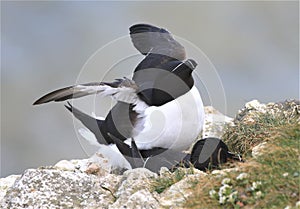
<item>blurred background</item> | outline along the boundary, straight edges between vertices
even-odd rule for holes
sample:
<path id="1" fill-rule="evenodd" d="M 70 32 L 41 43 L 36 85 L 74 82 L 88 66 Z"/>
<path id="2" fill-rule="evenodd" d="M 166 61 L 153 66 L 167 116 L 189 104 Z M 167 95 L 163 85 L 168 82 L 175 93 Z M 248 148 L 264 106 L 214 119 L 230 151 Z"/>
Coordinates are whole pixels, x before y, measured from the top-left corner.
<path id="1" fill-rule="evenodd" d="M 32 106 L 33 102 L 41 96 L 53 90 L 80 82 L 86 82 L 104 79 L 109 80 L 129 74 L 142 58 L 132 46 L 128 37 L 128 29 L 132 24 L 142 22 L 149 23 L 169 29 L 186 47 L 191 58 L 195 58 L 199 64 L 197 71 L 198 85 L 205 105 L 212 105 L 223 113 L 233 117 L 246 102 L 256 99 L 264 103 L 294 98 L 299 99 L 299 6 L 297 1 L 292 1 L 216 2 L 195 1 L 189 2 L 82 2 L 57 1 L 52 2 L 38 1 L 34 2 L 1 2 L 1 173 L 1 177 L 21 173 L 27 168 L 54 164 L 62 159 L 86 158 L 93 152 L 93 148 L 88 146 L 78 138 L 76 129 L 78 125 L 64 108 L 62 103 L 54 103 L 38 106 Z M 90 114 L 96 106 L 96 113 L 104 116 L 112 102 L 107 99 L 97 106 L 98 99 L 88 99 L 78 100 L 78 107 Z"/>

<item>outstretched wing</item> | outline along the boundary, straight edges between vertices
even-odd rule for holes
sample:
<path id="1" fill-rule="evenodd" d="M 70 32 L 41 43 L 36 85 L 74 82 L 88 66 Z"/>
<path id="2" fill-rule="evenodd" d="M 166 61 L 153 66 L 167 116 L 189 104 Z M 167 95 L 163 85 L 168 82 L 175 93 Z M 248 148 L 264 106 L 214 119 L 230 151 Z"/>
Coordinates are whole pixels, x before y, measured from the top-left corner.
<path id="1" fill-rule="evenodd" d="M 184 48 L 180 43 L 176 41 L 168 31 L 162 28 L 160 28 L 147 24 L 137 24 L 129 27 L 131 39 L 136 49 L 140 51 L 143 55 L 147 55 L 148 53 L 165 55 L 182 61 L 186 58 L 186 54 Z"/>
<path id="2" fill-rule="evenodd" d="M 117 100 L 122 102 L 129 103 L 134 103 L 137 98 L 136 92 L 138 88 L 134 81 L 125 77 L 122 79 L 117 79 L 113 82 L 109 83 L 110 82 L 95 82 L 84 84 L 80 84 L 63 88 L 49 93 L 40 98 L 32 104 L 36 105 L 41 104 L 53 101 L 57 102 L 75 98 L 83 97 L 88 95 L 99 94 L 102 96 L 111 96 Z"/>

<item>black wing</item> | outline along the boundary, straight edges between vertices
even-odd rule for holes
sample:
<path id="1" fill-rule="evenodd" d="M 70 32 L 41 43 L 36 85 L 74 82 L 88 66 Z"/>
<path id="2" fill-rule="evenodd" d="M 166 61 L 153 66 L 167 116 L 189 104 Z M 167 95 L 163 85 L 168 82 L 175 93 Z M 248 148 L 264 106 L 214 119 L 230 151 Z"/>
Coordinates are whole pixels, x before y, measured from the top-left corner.
<path id="1" fill-rule="evenodd" d="M 82 112 L 76 108 L 74 107 L 68 102 L 68 103 L 69 104 L 64 106 L 86 127 L 94 134 L 97 140 L 100 144 L 107 144 L 114 143 L 106 133 L 102 131 L 103 129 L 104 120 L 100 120 L 90 116 Z"/>
<path id="2" fill-rule="evenodd" d="M 129 104 L 121 102 L 118 102 L 110 111 L 105 120 L 100 120 L 90 116 L 82 112 L 73 106 L 69 103 L 65 107 L 86 127 L 94 134 L 97 140 L 101 144 L 108 144 L 115 143 L 115 141 L 111 139 L 109 133 L 124 142 L 126 139 L 131 137 L 133 129 L 135 124 L 138 120 L 138 114 L 133 110 L 133 106 Z"/>
<path id="3" fill-rule="evenodd" d="M 165 55 L 174 58 L 178 60 L 184 60 L 186 56 L 185 50 L 183 46 L 173 38 L 171 34 L 166 30 L 162 28 L 158 28 L 158 27 L 147 24 L 137 24 L 130 27 L 130 33 L 131 39 L 136 49 L 140 51 L 144 56 L 150 53 L 157 54 Z"/>

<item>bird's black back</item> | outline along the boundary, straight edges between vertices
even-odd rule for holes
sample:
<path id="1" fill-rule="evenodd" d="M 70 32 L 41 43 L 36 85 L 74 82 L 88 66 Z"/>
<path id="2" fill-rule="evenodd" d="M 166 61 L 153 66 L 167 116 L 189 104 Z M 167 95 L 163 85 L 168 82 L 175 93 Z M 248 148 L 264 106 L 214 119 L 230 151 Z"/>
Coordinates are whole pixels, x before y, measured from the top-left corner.
<path id="1" fill-rule="evenodd" d="M 146 102 L 150 106 L 159 106 L 171 101 L 184 94 L 188 92 L 194 85 L 194 81 L 192 76 L 192 72 L 194 68 L 186 64 L 186 63 L 165 55 L 159 54 L 148 54 L 135 69 L 133 79 L 139 87 L 139 91 L 138 94 L 142 100 Z"/>

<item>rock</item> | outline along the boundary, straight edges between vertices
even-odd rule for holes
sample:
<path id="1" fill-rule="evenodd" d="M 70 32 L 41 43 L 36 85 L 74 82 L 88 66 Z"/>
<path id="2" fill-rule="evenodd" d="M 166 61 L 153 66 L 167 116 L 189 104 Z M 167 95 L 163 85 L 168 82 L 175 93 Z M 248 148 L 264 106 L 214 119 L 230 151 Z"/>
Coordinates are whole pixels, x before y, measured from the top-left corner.
<path id="1" fill-rule="evenodd" d="M 248 101 L 245 105 L 245 108 L 248 110 L 253 110 L 258 111 L 264 113 L 266 112 L 266 106 L 265 104 L 261 104 L 258 100 L 253 100 L 249 102 Z"/>
<path id="2" fill-rule="evenodd" d="M 123 175 L 120 186 L 115 194 L 117 199 L 115 203 L 110 206 L 110 208 L 122 208 L 129 207 L 134 199 L 138 199 L 142 202 L 135 202 L 135 208 L 154 208 L 158 203 L 155 197 L 150 193 L 151 189 L 151 184 L 154 179 L 158 177 L 158 175 L 152 172 L 145 168 L 137 168 L 135 169 L 126 171 Z M 143 192 L 139 195 L 140 190 Z"/>
<path id="3" fill-rule="evenodd" d="M 157 200 L 157 193 L 151 194 L 151 184 L 153 180 L 158 177 L 157 174 L 150 171 L 144 168 L 138 168 L 124 172 L 123 176 L 113 174 L 97 175 L 101 169 L 98 164 L 94 163 L 90 164 L 84 172 L 80 171 L 78 168 L 74 170 L 73 164 L 87 163 L 89 161 L 60 161 L 56 166 L 42 169 L 28 169 L 17 182 L 10 188 L 0 204 L 1 208 L 6 208 L 11 207 L 15 208 L 32 207 L 39 208 L 44 207 L 49 208 L 53 207 L 70 208 L 143 208 L 156 208 L 160 205 Z"/>
<path id="4" fill-rule="evenodd" d="M 7 190 L 11 187 L 20 176 L 21 175 L 11 175 L 5 178 L 1 178 L 0 181 L 0 202 L 3 199 L 6 194 Z"/>
<path id="5" fill-rule="evenodd" d="M 70 171 L 79 171 L 100 176 L 104 176 L 107 174 L 111 173 L 118 174 L 122 174 L 123 172 L 124 171 L 117 168 L 112 168 L 107 159 L 100 153 L 96 153 L 87 159 L 77 159 L 68 161 L 66 160 L 62 160 L 57 163 L 52 167 L 59 170 Z"/>
<path id="6" fill-rule="evenodd" d="M 258 100 L 254 100 L 245 104 L 245 107 L 238 111 L 238 113 L 234 121 L 235 123 L 240 122 L 244 123 L 249 124 L 255 123 L 256 118 L 254 117 L 259 113 L 266 113 L 266 105 L 264 104 L 259 103 L 259 101 Z"/>
<path id="7" fill-rule="evenodd" d="M 66 160 L 62 160 L 60 161 L 54 165 L 54 167 L 60 170 L 71 171 L 75 171 L 76 167 L 74 166 L 76 165 L 71 162 Z"/>
<path id="8" fill-rule="evenodd" d="M 88 174 L 92 174 L 101 176 L 104 174 L 101 172 L 101 168 L 98 164 L 94 163 L 91 163 L 88 167 L 85 172 Z"/>
<path id="9" fill-rule="evenodd" d="M 195 183 L 197 183 L 198 179 L 202 178 L 207 175 L 207 174 L 199 170 L 196 174 L 192 174 L 188 175 L 184 178 L 178 182 L 174 184 L 169 188 L 164 191 L 160 196 L 159 201 L 160 205 L 164 208 L 176 208 L 183 207 L 184 204 L 188 198 L 192 195 L 193 195 L 193 191 L 192 189 Z"/>
<path id="10" fill-rule="evenodd" d="M 27 169 L 24 173 L 7 192 L 0 204 L 0 208 L 78 208 L 101 208 L 108 207 L 108 205 L 113 203 L 115 199 L 111 191 L 114 191 L 120 180 L 117 175 L 110 174 L 104 177 L 99 177 L 80 172 L 68 171 L 52 169 Z"/>
<path id="11" fill-rule="evenodd" d="M 162 176 L 171 175 L 171 171 L 166 167 L 161 167 L 160 172 L 159 170 L 159 175 Z"/>
<path id="12" fill-rule="evenodd" d="M 275 116 L 284 116 L 284 118 L 289 119 L 294 118 L 298 119 L 298 122 L 300 122 L 300 102 L 297 100 L 287 100 L 282 102 L 263 104 L 261 103 L 257 100 L 253 100 L 245 104 L 245 107 L 240 110 L 239 111 L 233 122 L 236 124 L 237 123 L 241 122 L 246 124 L 249 123 L 249 124 L 254 123 L 258 114 L 267 114 Z"/>
<path id="13" fill-rule="evenodd" d="M 121 201 L 117 200 L 116 203 L 115 203 L 108 207 L 111 208 L 126 208 L 145 209 L 155 209 L 159 207 L 159 202 L 158 204 L 157 198 L 158 194 L 156 194 L 156 195 L 152 193 L 147 189 L 143 189 L 135 192 L 126 198 L 124 199 L 123 197 Z"/>
<path id="14" fill-rule="evenodd" d="M 204 108 L 205 112 L 205 116 L 203 130 L 201 135 L 202 137 L 200 138 L 215 137 L 220 139 L 224 132 L 224 128 L 227 124 L 232 125 L 233 125 L 233 118 L 228 117 L 221 113 L 217 110 L 211 106 L 207 106 L 205 107 Z"/>
<path id="15" fill-rule="evenodd" d="M 95 171 L 98 175 L 102 175 L 102 176 L 112 172 L 112 168 L 111 167 L 108 163 L 108 161 L 104 156 L 99 153 L 96 153 L 87 159 L 75 160 L 71 160 L 70 163 L 72 163 L 75 167 L 77 169 L 83 172 L 91 173 L 95 173 Z M 101 168 L 100 170 L 97 168 Z M 94 170 L 96 169 L 97 171 Z"/>

